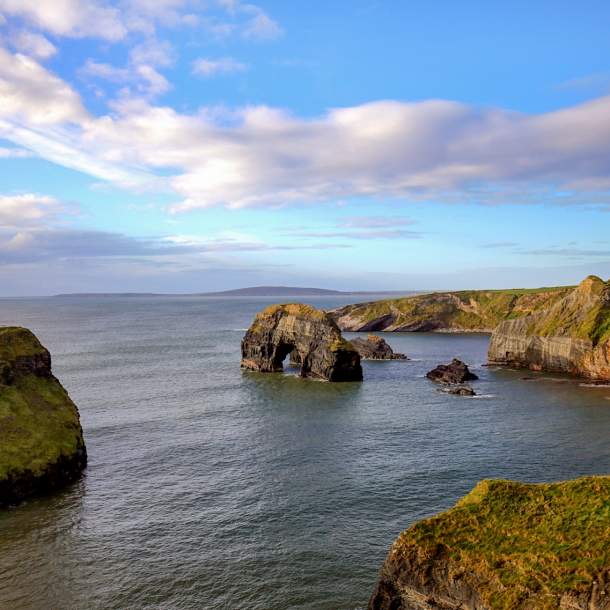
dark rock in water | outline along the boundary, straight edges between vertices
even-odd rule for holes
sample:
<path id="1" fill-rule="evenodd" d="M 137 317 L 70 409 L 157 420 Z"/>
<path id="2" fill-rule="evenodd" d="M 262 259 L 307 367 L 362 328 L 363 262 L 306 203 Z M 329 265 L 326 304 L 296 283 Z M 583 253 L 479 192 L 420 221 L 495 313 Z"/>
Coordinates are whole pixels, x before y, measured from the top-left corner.
<path id="1" fill-rule="evenodd" d="M 476 394 L 474 390 L 469 386 L 453 386 L 446 389 L 445 392 L 449 394 L 461 396 L 475 396 Z"/>
<path id="2" fill-rule="evenodd" d="M 77 409 L 65 390 L 51 372 L 51 356 L 30 331 L 19 327 L 0 328 L 0 507 L 15 505 L 28 498 L 49 493 L 79 478 L 88 461 Z"/>
<path id="3" fill-rule="evenodd" d="M 446 365 L 440 365 L 426 374 L 426 377 L 436 382 L 451 384 L 460 384 L 472 380 L 477 380 L 478 376 L 471 372 L 466 364 L 459 360 L 454 358 L 450 364 Z"/>
<path id="4" fill-rule="evenodd" d="M 262 372 L 278 372 L 283 370 L 283 361 L 289 353 L 291 363 L 301 367 L 301 377 L 310 377 L 332 381 L 362 381 L 362 373 L 360 356 L 352 344 L 343 338 L 338 327 L 329 315 L 308 305 L 300 304 L 273 305 L 258 313 L 243 339 L 241 346 L 242 355 L 241 366 L 250 370 Z"/>
<path id="5" fill-rule="evenodd" d="M 399 353 L 395 353 L 387 342 L 383 338 L 376 335 L 369 334 L 367 339 L 356 338 L 351 340 L 352 345 L 356 348 L 362 359 L 377 360 L 407 360 L 408 358 L 405 354 Z"/>
<path id="6" fill-rule="evenodd" d="M 590 610 L 610 610 L 610 568 L 608 562 L 608 536 L 610 517 L 605 509 L 610 501 L 610 477 L 599 476 L 548 484 L 527 484 L 511 481 L 482 481 L 450 510 L 414 524 L 399 535 L 390 549 L 369 602 L 368 610 L 549 610 L 553 609 Z"/>

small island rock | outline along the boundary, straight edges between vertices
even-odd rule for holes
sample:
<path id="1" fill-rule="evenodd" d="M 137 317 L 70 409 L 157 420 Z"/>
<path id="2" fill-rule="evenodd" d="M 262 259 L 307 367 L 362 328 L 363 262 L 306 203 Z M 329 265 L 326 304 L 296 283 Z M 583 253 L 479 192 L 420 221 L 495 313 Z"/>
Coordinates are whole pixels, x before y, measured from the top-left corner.
<path id="1" fill-rule="evenodd" d="M 445 392 L 452 395 L 465 396 L 475 396 L 476 394 L 474 390 L 469 386 L 463 385 L 465 386 L 453 386 L 446 389 Z"/>
<path id="2" fill-rule="evenodd" d="M 394 352 L 390 345 L 381 337 L 369 333 L 367 339 L 356 338 L 351 340 L 352 345 L 356 348 L 362 359 L 373 360 L 407 360 L 408 358 L 405 354 Z"/>
<path id="3" fill-rule="evenodd" d="M 427 378 L 437 382 L 449 384 L 461 384 L 467 381 L 473 380 L 477 380 L 478 376 L 471 372 L 466 364 L 455 357 L 450 364 L 445 365 L 441 364 L 426 374 Z"/>
<path id="4" fill-rule="evenodd" d="M 351 343 L 343 338 L 339 329 L 333 319 L 326 313 L 308 305 L 295 303 L 289 304 L 273 305 L 258 313 L 243 339 L 241 346 L 242 357 L 241 366 L 246 369 L 262 372 L 278 372 L 283 370 L 283 361 L 289 353 L 291 364 L 301 367 L 300 376 L 332 381 L 361 381 L 363 377 L 359 354 Z"/>

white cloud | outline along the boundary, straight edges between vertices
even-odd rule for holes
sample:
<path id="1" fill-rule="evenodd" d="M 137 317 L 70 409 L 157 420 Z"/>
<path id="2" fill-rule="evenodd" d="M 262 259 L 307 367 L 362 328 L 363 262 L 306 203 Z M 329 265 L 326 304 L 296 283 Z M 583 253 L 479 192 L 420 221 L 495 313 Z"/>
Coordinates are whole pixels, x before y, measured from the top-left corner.
<path id="1" fill-rule="evenodd" d="M 199 58 L 194 61 L 192 67 L 193 74 L 201 76 L 208 77 L 220 74 L 226 74 L 245 71 L 247 67 L 246 65 L 230 57 L 223 57 L 215 59 L 207 58 Z"/>
<path id="2" fill-rule="evenodd" d="M 33 223 L 39 223 L 43 220 L 47 219 L 56 215 L 62 208 L 59 202 L 54 198 L 48 196 L 31 193 L 26 194 L 10 195 L 0 195 L 0 228 L 6 228 L 19 227 Z"/>
<path id="3" fill-rule="evenodd" d="M 130 71 L 125 68 L 121 68 L 102 62 L 97 62 L 92 59 L 88 59 L 80 70 L 81 74 L 98 78 L 104 79 L 115 82 L 126 82 L 130 77 Z"/>
<path id="4" fill-rule="evenodd" d="M 29 158 L 33 156 L 31 152 L 27 150 L 19 148 L 14 148 L 0 147 L 0 159 L 21 158 Z"/>
<path id="5" fill-rule="evenodd" d="M 127 29 L 122 21 L 120 10 L 105 3 L 91 0 L 0 0 L 0 12 L 7 16 L 15 16 L 20 17 L 32 25 L 57 35 L 76 37 L 95 37 L 110 40 L 120 40 L 127 34 Z"/>
<path id="6" fill-rule="evenodd" d="M 28 31 L 23 30 L 16 33 L 12 38 L 12 42 L 16 49 L 25 53 L 41 59 L 48 59 L 57 53 L 56 47 L 43 35 Z"/>
<path id="7" fill-rule="evenodd" d="M 445 201 L 518 202 L 545 201 L 592 203 L 610 203 L 607 178 L 610 173 L 610 97 L 604 97 L 573 107 L 532 116 L 494 108 L 483 109 L 449 101 L 435 100 L 414 103 L 382 101 L 331 110 L 316 118 L 301 119 L 275 108 L 251 107 L 225 112 L 205 108 L 191 115 L 129 96 L 116 100 L 109 116 L 91 117 L 71 87 L 30 58 L 0 50 L 0 136 L 45 158 L 125 187 L 172 189 L 179 201 L 171 209 L 176 212 L 216 205 L 239 207 L 377 196 L 421 198 Z M 142 85 L 154 93 L 164 92 L 169 83 L 150 66 L 139 68 Z"/>
<path id="8" fill-rule="evenodd" d="M 65 82 L 47 70 L 34 60 L 22 54 L 12 54 L 0 47 L 0 119 L 5 118 L 19 119 L 33 125 L 65 123 L 73 121 L 82 123 L 87 117 L 87 113 L 81 103 L 79 95 Z"/>

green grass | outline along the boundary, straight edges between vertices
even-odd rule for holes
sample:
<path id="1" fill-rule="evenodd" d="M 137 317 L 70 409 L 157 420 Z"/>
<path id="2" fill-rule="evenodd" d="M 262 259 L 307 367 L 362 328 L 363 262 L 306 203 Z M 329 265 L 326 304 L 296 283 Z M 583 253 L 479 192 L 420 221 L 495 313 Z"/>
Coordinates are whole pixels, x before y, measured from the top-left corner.
<path id="1" fill-rule="evenodd" d="M 10 472 L 17 473 L 27 471 L 35 473 L 42 472 L 48 463 L 56 461 L 61 454 L 70 455 L 76 450 L 81 436 L 77 410 L 64 389 L 56 380 L 43 378 L 32 375 L 27 375 L 18 379 L 15 385 L 0 387 L 0 478 L 5 478 Z"/>
<path id="2" fill-rule="evenodd" d="M 481 581 L 477 588 L 484 601 L 495 610 L 508 610 L 516 607 L 526 597 L 533 608 L 544 610 L 558 607 L 558 596 L 566 592 L 583 592 L 589 589 L 600 572 L 610 566 L 610 477 L 586 477 L 577 480 L 550 484 L 525 484 L 511 481 L 491 480 L 481 482 L 451 510 L 416 524 L 401 534 L 392 550 L 399 557 L 415 547 L 432 556 L 441 544 L 446 549 L 455 569 L 467 574 L 474 573 Z"/>
<path id="3" fill-rule="evenodd" d="M 539 289 L 517 289 L 470 291 L 460 291 L 445 293 L 434 293 L 396 299 L 389 299 L 348 306 L 347 313 L 365 323 L 370 322 L 389 314 L 393 314 L 395 318 L 394 324 L 401 326 L 416 325 L 432 320 L 442 322 L 447 327 L 462 330 L 492 329 L 504 320 L 524 316 L 535 312 L 556 302 L 570 292 L 574 287 L 546 287 Z"/>
<path id="4" fill-rule="evenodd" d="M 60 455 L 71 455 L 82 441 L 77 409 L 60 383 L 53 377 L 40 377 L 32 374 L 18 376 L 10 385 L 0 384 L 0 480 L 11 474 L 19 474 L 27 471 L 37 474 L 43 471 L 48 464 L 57 460 Z M 18 357 L 40 354 L 44 349 L 35 336 L 27 329 L 15 327 L 0 328 L 0 359 L 7 367 Z"/>

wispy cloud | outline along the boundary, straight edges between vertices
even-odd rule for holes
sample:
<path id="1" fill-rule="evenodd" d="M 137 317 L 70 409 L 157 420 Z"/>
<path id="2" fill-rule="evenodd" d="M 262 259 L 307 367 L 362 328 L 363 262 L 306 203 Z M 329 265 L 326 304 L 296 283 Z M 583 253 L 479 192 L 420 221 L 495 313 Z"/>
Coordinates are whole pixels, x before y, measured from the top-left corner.
<path id="1" fill-rule="evenodd" d="M 562 90 L 573 90 L 604 92 L 604 93 L 610 90 L 610 73 L 595 73 L 565 81 L 557 85 L 555 89 Z"/>
<path id="2" fill-rule="evenodd" d="M 490 242 L 482 244 L 478 247 L 485 249 L 495 249 L 512 248 L 518 246 L 517 242 L 507 241 L 499 241 L 495 242 Z"/>
<path id="3" fill-rule="evenodd" d="M 192 73 L 199 76 L 209 77 L 221 74 L 230 74 L 247 70 L 247 65 L 230 57 L 223 57 L 214 59 L 210 58 L 199 58 L 194 61 L 192 65 Z"/>

